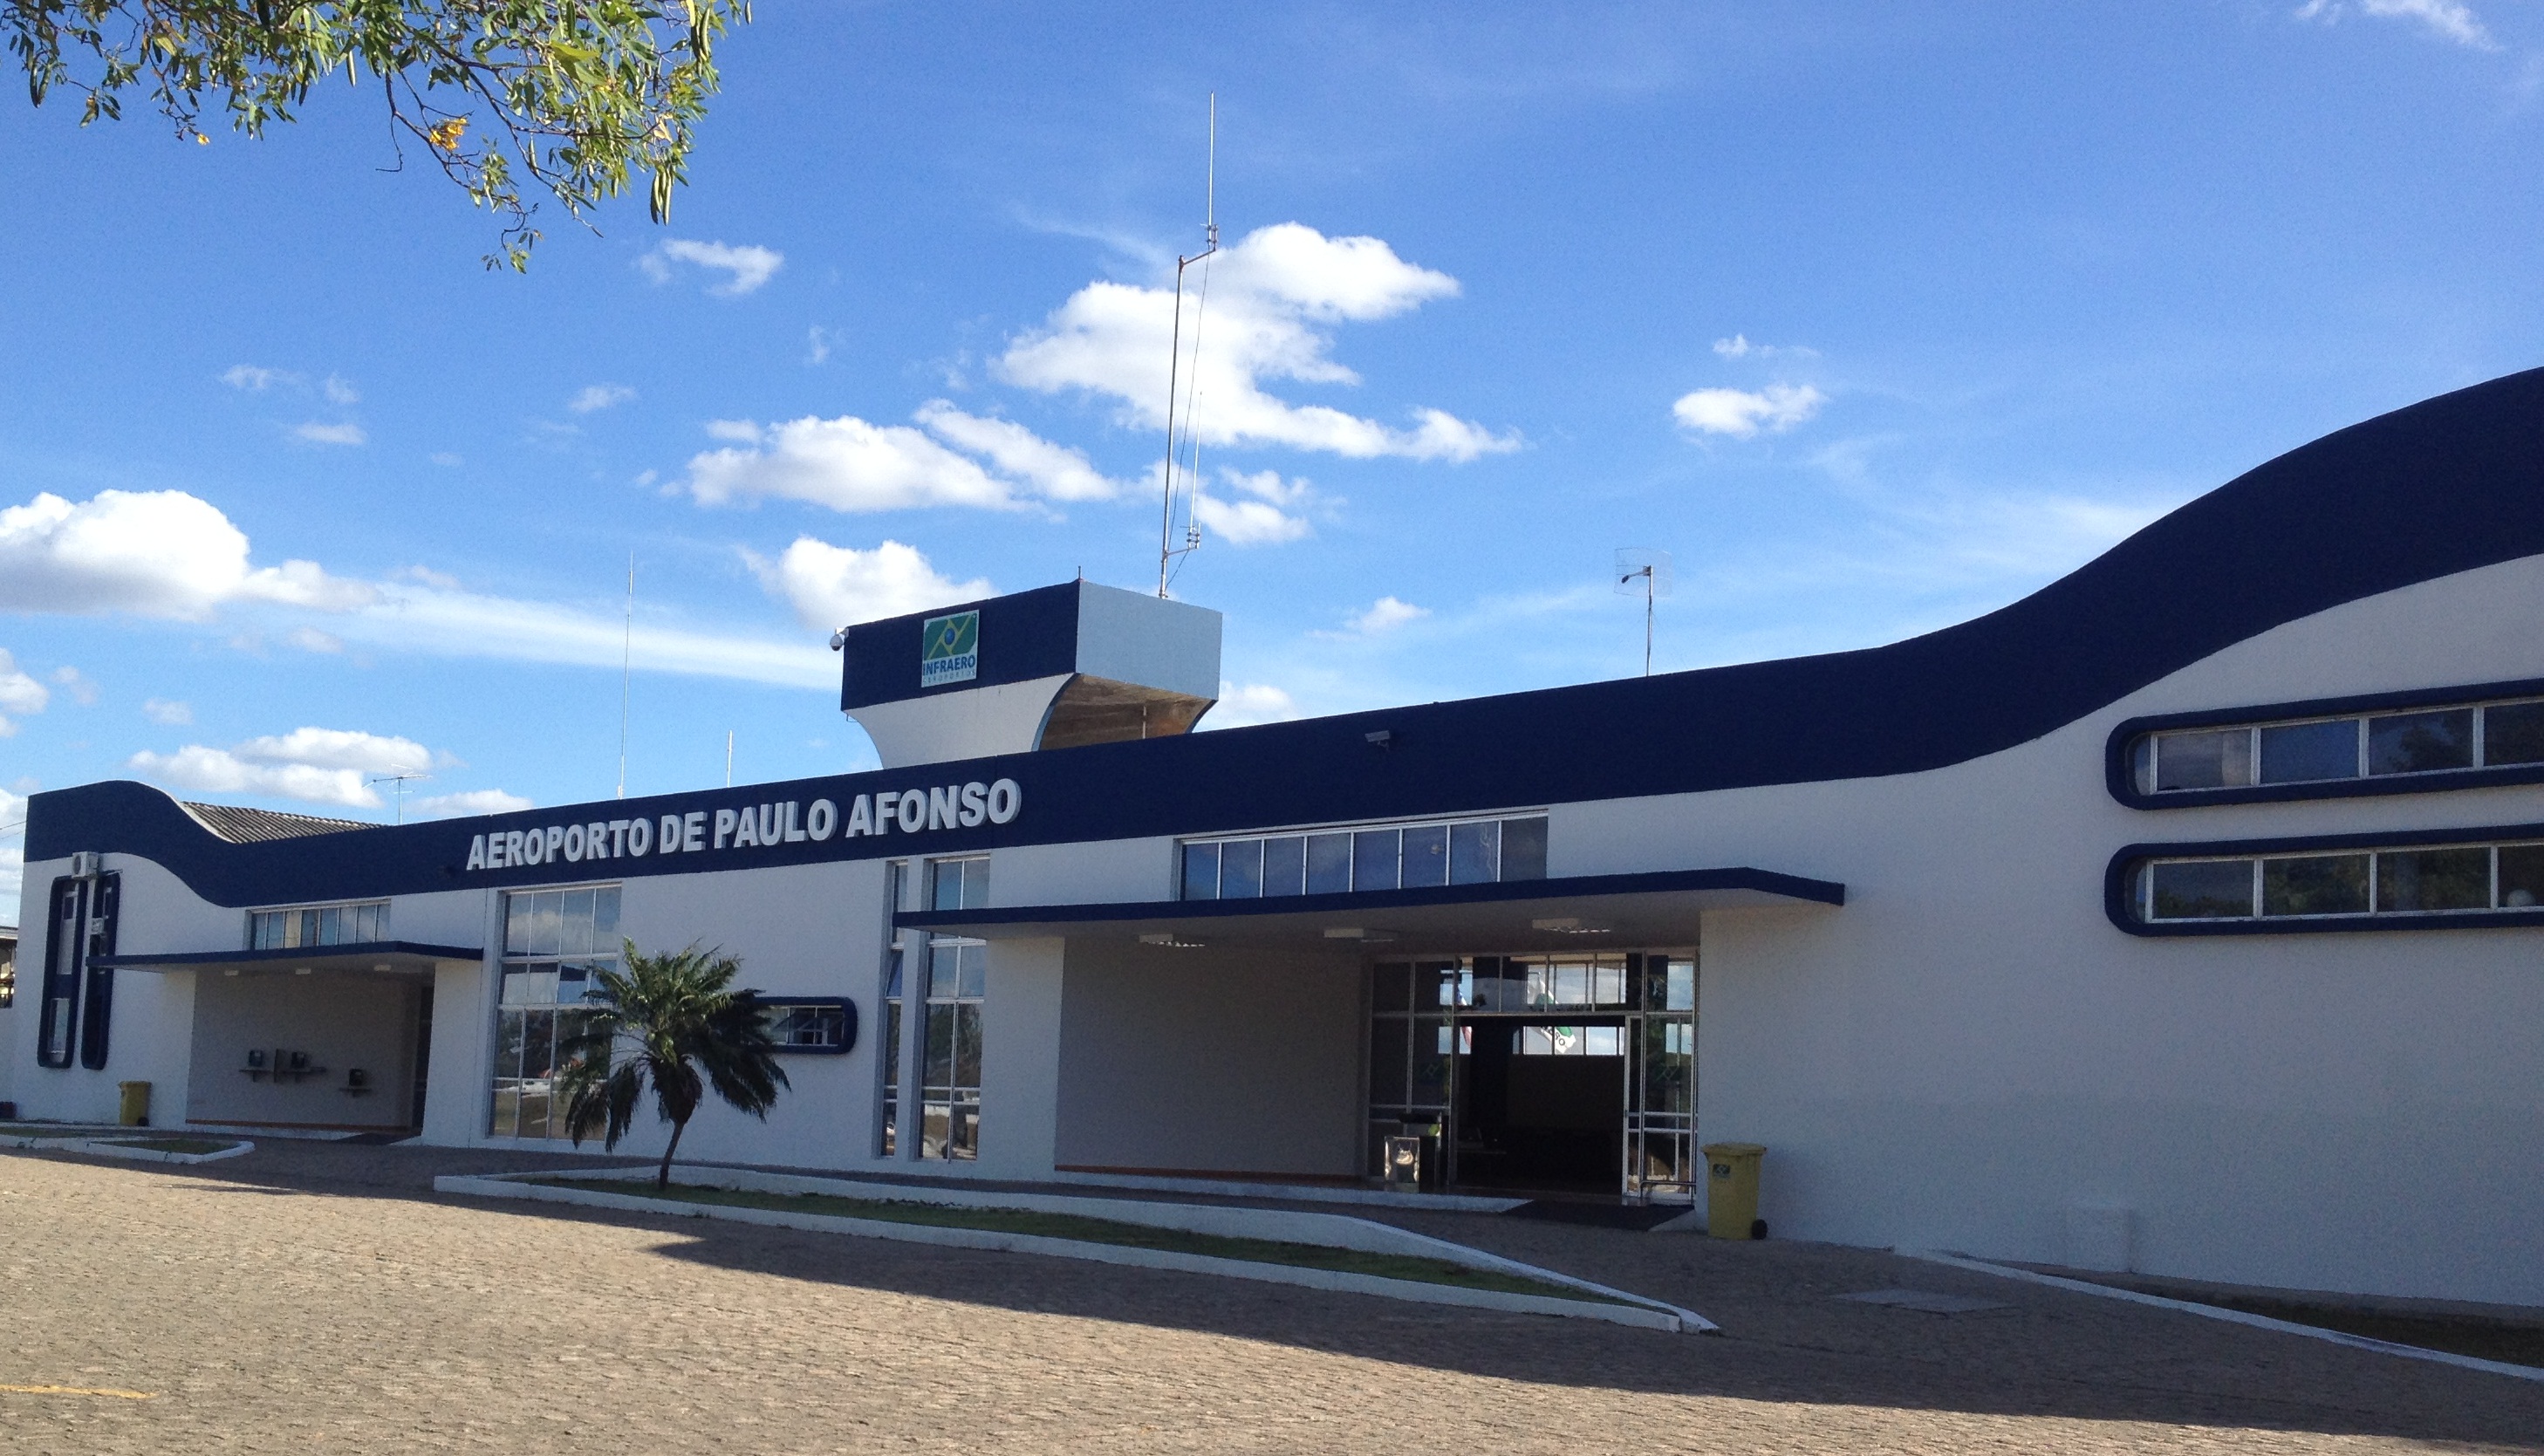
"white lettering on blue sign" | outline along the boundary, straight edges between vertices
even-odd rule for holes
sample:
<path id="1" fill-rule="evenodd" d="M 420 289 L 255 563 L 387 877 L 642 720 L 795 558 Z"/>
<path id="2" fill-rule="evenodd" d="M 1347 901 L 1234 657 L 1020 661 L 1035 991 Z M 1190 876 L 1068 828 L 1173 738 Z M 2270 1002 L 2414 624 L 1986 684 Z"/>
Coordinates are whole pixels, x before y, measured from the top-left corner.
<path id="1" fill-rule="evenodd" d="M 910 835 L 1013 822 L 1021 811 L 1022 787 L 1013 779 L 971 782 L 854 796 L 842 820 L 840 806 L 829 799 L 775 802 L 646 819 L 591 821 L 473 835 L 465 865 L 467 871 L 529 867 L 561 861 L 579 863 L 661 854 L 739 850 L 899 834 Z"/>

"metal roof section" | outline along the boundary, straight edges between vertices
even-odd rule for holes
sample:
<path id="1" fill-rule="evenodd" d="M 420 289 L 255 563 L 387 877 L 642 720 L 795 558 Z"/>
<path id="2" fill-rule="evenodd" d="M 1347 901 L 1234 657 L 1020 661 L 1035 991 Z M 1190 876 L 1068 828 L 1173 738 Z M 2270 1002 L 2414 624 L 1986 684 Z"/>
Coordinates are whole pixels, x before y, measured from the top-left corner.
<path id="1" fill-rule="evenodd" d="M 220 839 L 235 844 L 261 843 L 347 832 L 377 827 L 367 823 L 287 813 L 252 808 L 178 801 L 181 808 Z"/>

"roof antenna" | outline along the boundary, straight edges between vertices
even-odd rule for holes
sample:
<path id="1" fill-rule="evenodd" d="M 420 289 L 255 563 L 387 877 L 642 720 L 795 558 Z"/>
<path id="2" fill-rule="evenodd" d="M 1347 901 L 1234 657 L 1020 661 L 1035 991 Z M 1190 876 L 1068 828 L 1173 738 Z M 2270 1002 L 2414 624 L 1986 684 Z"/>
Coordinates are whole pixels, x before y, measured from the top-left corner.
<path id="1" fill-rule="evenodd" d="M 1170 335 L 1170 364 L 1166 419 L 1166 454 L 1161 506 L 1159 573 L 1157 595 L 1166 598 L 1174 559 L 1198 548 L 1199 526 L 1188 526 L 1186 543 L 1180 550 L 1174 547 L 1172 530 L 1177 459 L 1176 411 L 1181 363 L 1180 324 L 1185 270 L 1219 252 L 1219 232 L 1215 218 L 1216 92 L 1209 99 L 1209 143 L 1206 165 L 1206 197 L 1205 249 L 1189 257 L 1179 255 L 1174 295 L 1174 319 Z M 1209 271 L 1205 269 L 1196 313 L 1196 377 L 1198 364 L 1201 316 L 1206 304 Z M 1184 410 L 1184 434 L 1192 435 L 1190 406 Z M 1197 488 L 1198 458 L 1196 451 L 1194 469 Z"/>
<path id="2" fill-rule="evenodd" d="M 1651 670 L 1655 599 L 1671 596 L 1673 584 L 1673 568 L 1670 553 L 1661 549 L 1629 547 L 1617 549 L 1612 575 L 1618 595 L 1645 597 L 1646 624 L 1643 676 L 1649 677 Z"/>
<path id="3" fill-rule="evenodd" d="M 396 808 L 396 823 L 403 825 L 403 809 L 407 786 L 410 781 L 431 778 L 431 774 L 422 770 L 399 768 L 389 773 L 368 779 L 369 784 L 392 783 Z"/>

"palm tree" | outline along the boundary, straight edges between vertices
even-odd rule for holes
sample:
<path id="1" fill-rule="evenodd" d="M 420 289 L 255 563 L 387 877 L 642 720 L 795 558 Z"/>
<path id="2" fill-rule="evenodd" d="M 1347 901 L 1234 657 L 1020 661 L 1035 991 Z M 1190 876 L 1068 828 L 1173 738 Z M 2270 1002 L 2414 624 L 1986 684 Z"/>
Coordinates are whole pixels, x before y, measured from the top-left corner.
<path id="1" fill-rule="evenodd" d="M 657 1188 L 668 1188 L 674 1152 L 709 1087 L 729 1105 L 762 1118 L 789 1081 L 776 1060 L 756 991 L 728 989 L 741 966 L 737 958 L 693 945 L 679 952 L 647 956 L 625 941 L 622 970 L 596 969 L 597 988 L 588 995 L 584 1029 L 560 1045 L 558 1091 L 566 1099 L 568 1131 L 576 1145 L 598 1132 L 612 1152 L 630 1126 L 646 1087 L 653 1088 L 658 1115 L 674 1129 L 658 1171 Z"/>

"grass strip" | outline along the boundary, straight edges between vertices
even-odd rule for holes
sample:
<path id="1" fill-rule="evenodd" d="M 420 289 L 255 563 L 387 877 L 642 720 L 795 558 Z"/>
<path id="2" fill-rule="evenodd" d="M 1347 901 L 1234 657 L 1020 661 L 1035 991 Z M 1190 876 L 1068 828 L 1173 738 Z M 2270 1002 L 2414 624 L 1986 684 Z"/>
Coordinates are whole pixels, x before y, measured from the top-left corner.
<path id="1" fill-rule="evenodd" d="M 152 1139 L 114 1139 L 112 1145 L 169 1154 L 198 1156 L 223 1151 L 237 1145 L 235 1141 L 186 1137 L 169 1137 Z"/>
<path id="2" fill-rule="evenodd" d="M 58 1124 L 25 1123 L 0 1123 L 0 1135 L 70 1139 L 92 1138 L 100 1131 L 94 1127 L 77 1127 Z"/>
<path id="3" fill-rule="evenodd" d="M 2196 1302 L 2400 1344 L 2507 1363 L 2544 1368 L 2544 1327 L 2514 1325 L 2483 1320 L 2398 1314 L 2236 1296 L 2204 1295 Z"/>
<path id="4" fill-rule="evenodd" d="M 1382 1277 L 1407 1281 L 1595 1303 L 1631 1304 L 1576 1288 L 1439 1259 L 1267 1240 L 1194 1233 L 1071 1214 L 843 1197 L 826 1194 L 785 1194 L 676 1183 L 666 1191 L 643 1183 L 608 1179 L 537 1178 L 536 1184 L 681 1203 L 738 1207 L 1031 1236 Z"/>

